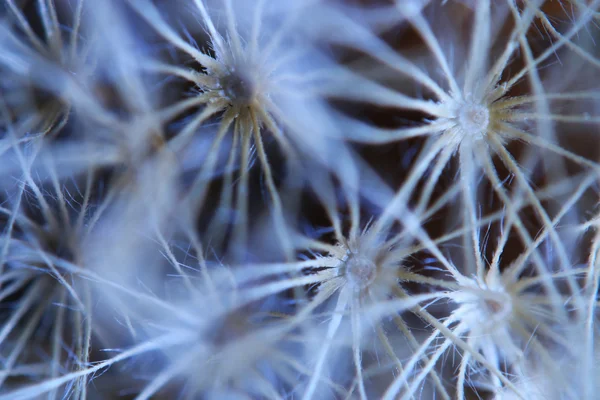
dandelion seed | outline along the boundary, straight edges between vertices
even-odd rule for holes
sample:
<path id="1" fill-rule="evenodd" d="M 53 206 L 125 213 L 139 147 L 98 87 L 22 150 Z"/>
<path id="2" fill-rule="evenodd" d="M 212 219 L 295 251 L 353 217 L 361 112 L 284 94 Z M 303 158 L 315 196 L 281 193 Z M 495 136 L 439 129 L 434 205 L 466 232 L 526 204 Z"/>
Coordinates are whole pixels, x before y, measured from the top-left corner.
<path id="1" fill-rule="evenodd" d="M 31 26 L 32 22 L 13 0 L 7 0 L 6 4 L 11 22 L 4 25 L 0 36 L 3 46 L 3 56 L 0 61 L 3 70 L 13 78 L 3 81 L 5 99 L 19 125 L 18 129 L 19 135 L 34 133 L 51 138 L 57 135 L 67 123 L 75 101 L 71 86 L 76 81 L 83 83 L 92 75 L 93 67 L 89 55 L 90 44 L 81 32 L 81 28 L 84 11 L 84 0 L 75 1 L 70 30 L 65 31 L 63 22 L 59 20 L 56 5 L 51 1 L 39 2 L 38 13 L 43 25 L 43 35 L 38 35 Z M 18 60 L 18 65 L 13 64 Z"/>
<path id="2" fill-rule="evenodd" d="M 81 265 L 81 240 L 86 233 L 85 221 L 89 218 L 93 174 L 89 174 L 84 191 L 79 193 L 79 204 L 73 197 L 79 189 L 71 187 L 72 193 L 65 187 L 59 188 L 56 177 L 50 179 L 54 184 L 51 190 L 54 198 L 44 195 L 39 184 L 26 173 L 27 178 L 19 193 L 13 210 L 1 209 L 12 218 L 12 229 L 2 235 L 2 274 L 7 280 L 0 290 L 0 299 L 5 302 L 8 297 L 22 291 L 23 295 L 11 309 L 0 333 L 0 350 L 5 358 L 6 373 L 0 376 L 0 384 L 11 384 L 11 371 L 16 370 L 36 359 L 35 349 L 48 346 L 50 353 L 39 361 L 47 365 L 44 371 L 32 376 L 38 378 L 50 379 L 57 378 L 64 370 L 77 371 L 88 366 L 92 334 L 91 290 L 87 282 L 80 278 L 76 265 Z M 75 380 L 70 388 L 62 388 L 76 396 L 85 396 L 87 392 L 87 380 L 83 377 Z M 34 203 L 39 209 L 41 220 L 37 220 Z M 74 219 L 70 208 L 77 209 L 78 213 Z M 58 395 L 57 387 L 49 395 Z M 48 168 L 51 175 L 53 166 L 49 164 Z"/>
<path id="3" fill-rule="evenodd" d="M 134 396 L 138 398 L 382 399 L 387 400 L 493 398 L 593 400 L 597 396 L 599 251 L 597 186 L 600 169 L 596 150 L 577 139 L 594 135 L 600 97 L 594 75 L 600 65 L 595 46 L 600 0 L 527 1 L 503 0 L 398 0 L 386 5 L 308 0 L 126 0 L 3 0 L 0 30 L 0 313 L 0 399 Z"/>
<path id="4" fill-rule="evenodd" d="M 303 82 L 310 83 L 309 76 L 305 77 L 301 72 L 302 58 L 311 50 L 306 45 L 298 44 L 297 38 L 289 39 L 289 34 L 302 11 L 300 7 L 290 4 L 290 9 L 277 18 L 283 21 L 273 28 L 273 17 L 267 11 L 273 2 L 259 1 L 248 10 L 239 2 L 225 1 L 225 28 L 223 33 L 204 3 L 200 0 L 193 2 L 209 35 L 214 56 L 201 52 L 180 38 L 161 16 L 158 10 L 147 1 L 131 1 L 132 6 L 167 40 L 194 58 L 204 68 L 203 72 L 187 70 L 183 68 L 159 63 L 150 66 L 151 69 L 181 77 L 196 85 L 198 92 L 197 97 L 176 104 L 163 112 L 165 119 L 172 118 L 190 108 L 201 105 L 205 106 L 170 143 L 173 149 L 185 147 L 199 126 L 213 116 L 221 114 L 221 121 L 209 155 L 193 184 L 189 196 L 191 204 L 197 209 L 202 205 L 215 167 L 216 153 L 228 131 L 233 127 L 233 146 L 230 151 L 231 160 L 239 158 L 240 169 L 236 197 L 236 216 L 234 235 L 234 242 L 244 246 L 248 236 L 248 177 L 250 149 L 255 146 L 273 208 L 273 216 L 279 239 L 283 241 L 287 254 L 291 257 L 291 249 L 286 241 L 286 236 L 282 205 L 274 180 L 272 167 L 265 150 L 265 131 L 269 132 L 283 151 L 289 164 L 297 157 L 298 151 L 289 136 L 291 128 L 289 122 L 293 120 L 283 112 L 283 104 L 306 92 L 310 98 L 310 90 L 302 89 Z M 229 209 L 232 196 L 230 184 L 233 180 L 232 169 L 227 169 L 221 199 L 225 210 Z M 212 230 L 217 238 L 220 224 L 216 224 Z M 250 18 L 249 26 L 243 22 Z"/>

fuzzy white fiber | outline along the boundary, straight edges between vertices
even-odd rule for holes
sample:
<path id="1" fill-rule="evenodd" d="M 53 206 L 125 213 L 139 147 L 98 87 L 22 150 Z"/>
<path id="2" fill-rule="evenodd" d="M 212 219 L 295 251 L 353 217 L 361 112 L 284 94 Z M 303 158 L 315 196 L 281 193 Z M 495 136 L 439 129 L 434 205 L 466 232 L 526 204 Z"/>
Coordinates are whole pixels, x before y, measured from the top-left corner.
<path id="1" fill-rule="evenodd" d="M 325 400 L 329 399 L 438 400 L 598 400 L 600 387 L 598 308 L 600 277 L 600 77 L 600 0 L 0 0 L 0 399 L 96 399 Z"/>

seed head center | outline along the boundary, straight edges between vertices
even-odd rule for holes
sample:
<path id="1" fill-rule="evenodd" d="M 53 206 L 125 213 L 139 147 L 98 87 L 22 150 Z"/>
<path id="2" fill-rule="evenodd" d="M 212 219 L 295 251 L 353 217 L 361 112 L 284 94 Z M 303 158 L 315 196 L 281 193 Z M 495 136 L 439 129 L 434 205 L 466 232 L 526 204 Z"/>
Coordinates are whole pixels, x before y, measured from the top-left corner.
<path id="1" fill-rule="evenodd" d="M 458 116 L 458 121 L 463 132 L 466 136 L 475 137 L 480 137 L 485 135 L 490 121 L 490 117 L 488 109 L 484 105 L 472 103 L 466 103 L 459 109 Z"/>
<path id="2" fill-rule="evenodd" d="M 346 263 L 346 276 L 350 284 L 356 289 L 360 290 L 364 289 L 370 285 L 376 277 L 377 267 L 373 261 L 367 258 L 358 256 L 351 256 Z"/>
<path id="3" fill-rule="evenodd" d="M 503 325 L 513 312 L 512 301 L 511 297 L 506 293 L 496 292 L 490 294 L 481 300 L 480 307 L 481 319 L 484 321 L 485 329 L 490 330 L 494 330 L 499 326 Z"/>
<path id="4" fill-rule="evenodd" d="M 224 94 L 234 105 L 245 106 L 249 105 L 252 101 L 255 95 L 256 89 L 255 84 L 249 75 L 242 70 L 236 70 L 238 69 L 230 71 L 220 79 L 220 85 Z"/>

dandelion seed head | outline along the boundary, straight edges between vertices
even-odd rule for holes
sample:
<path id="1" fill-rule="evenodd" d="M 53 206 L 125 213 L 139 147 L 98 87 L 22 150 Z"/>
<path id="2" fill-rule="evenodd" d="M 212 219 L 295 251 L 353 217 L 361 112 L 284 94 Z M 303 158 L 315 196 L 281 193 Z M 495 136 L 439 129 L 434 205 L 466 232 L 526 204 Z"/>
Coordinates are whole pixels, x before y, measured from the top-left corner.
<path id="1" fill-rule="evenodd" d="M 230 69 L 218 79 L 218 84 L 222 91 L 223 96 L 228 99 L 232 105 L 242 107 L 247 107 L 251 105 L 256 95 L 257 90 L 257 86 L 255 81 L 247 70 L 234 67 Z"/>
<path id="2" fill-rule="evenodd" d="M 354 255 L 350 254 L 346 262 L 345 273 L 349 284 L 357 290 L 362 290 L 366 288 L 375 280 L 377 273 L 377 265 L 371 259 L 358 255 Z"/>
<path id="3" fill-rule="evenodd" d="M 402 260 L 386 243 L 383 236 L 374 234 L 367 230 L 358 236 L 338 244 L 337 248 L 339 252 L 331 255 L 339 261 L 337 268 L 337 276 L 342 277 L 346 286 L 360 296 L 366 293 L 376 297 L 381 296 L 385 297 L 396 283 L 398 270 L 403 269 Z"/>
<path id="4" fill-rule="evenodd" d="M 462 132 L 465 136 L 476 140 L 482 138 L 486 135 L 490 121 L 490 117 L 488 108 L 482 104 L 470 103 L 465 103 L 459 109 L 457 117 L 458 123 Z"/>
<path id="5" fill-rule="evenodd" d="M 465 319 L 468 320 L 468 324 L 484 334 L 491 334 L 498 330 L 504 329 L 510 324 L 510 320 L 513 314 L 513 302 L 510 294 L 501 286 L 492 286 L 477 280 L 469 280 L 465 287 L 463 292 L 458 296 L 457 300 L 460 305 L 459 310 L 465 313 Z"/>
<path id="6" fill-rule="evenodd" d="M 487 101 L 479 101 L 468 95 L 455 98 L 444 104 L 447 108 L 448 115 L 445 119 L 451 122 L 452 126 L 444 132 L 445 139 L 447 140 L 449 145 L 458 150 L 462 147 L 470 148 L 486 144 L 494 123 L 494 115 Z"/>
<path id="7" fill-rule="evenodd" d="M 484 279 L 474 278 L 465 278 L 460 280 L 461 290 L 456 293 L 455 300 L 459 306 L 453 313 L 468 329 L 468 341 L 475 350 L 483 353 L 485 357 L 494 360 L 505 359 L 509 364 L 523 358 L 522 342 L 514 335 L 515 329 L 518 329 L 523 320 L 522 311 L 523 307 L 522 300 L 512 286 L 503 281 L 501 276 L 490 272 Z"/>

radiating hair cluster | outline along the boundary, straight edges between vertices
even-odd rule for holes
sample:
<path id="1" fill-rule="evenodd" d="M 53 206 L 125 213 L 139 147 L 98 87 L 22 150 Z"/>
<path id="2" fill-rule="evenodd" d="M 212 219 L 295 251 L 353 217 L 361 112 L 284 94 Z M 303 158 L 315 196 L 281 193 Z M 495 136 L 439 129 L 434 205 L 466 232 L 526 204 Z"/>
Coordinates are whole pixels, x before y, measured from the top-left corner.
<path id="1" fill-rule="evenodd" d="M 600 389 L 598 310 L 600 227 L 600 77 L 600 0 L 0 0 L 0 399 L 385 399 L 595 400 Z"/>

